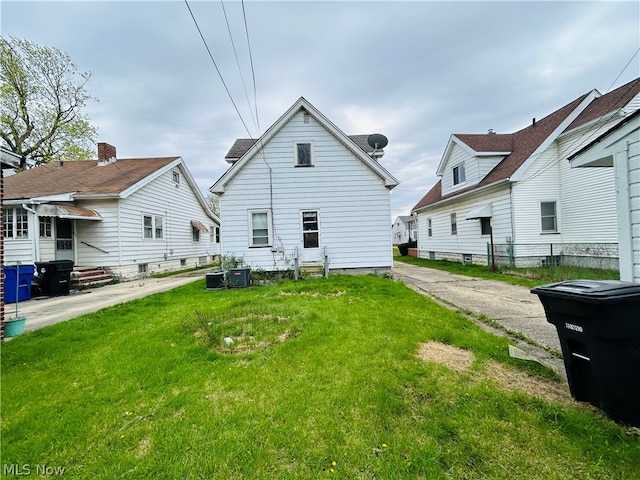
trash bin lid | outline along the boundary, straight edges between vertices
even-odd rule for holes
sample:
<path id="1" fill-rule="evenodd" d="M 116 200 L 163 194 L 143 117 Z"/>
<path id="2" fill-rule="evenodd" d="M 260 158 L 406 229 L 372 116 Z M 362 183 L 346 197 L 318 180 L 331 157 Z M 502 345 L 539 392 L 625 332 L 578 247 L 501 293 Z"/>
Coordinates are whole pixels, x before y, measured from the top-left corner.
<path id="1" fill-rule="evenodd" d="M 609 303 L 625 301 L 640 301 L 640 284 L 613 280 L 570 280 L 532 288 L 530 292 L 542 296 L 546 296 L 564 298 L 569 298 L 575 300 L 578 298 L 582 301 L 594 303 Z"/>

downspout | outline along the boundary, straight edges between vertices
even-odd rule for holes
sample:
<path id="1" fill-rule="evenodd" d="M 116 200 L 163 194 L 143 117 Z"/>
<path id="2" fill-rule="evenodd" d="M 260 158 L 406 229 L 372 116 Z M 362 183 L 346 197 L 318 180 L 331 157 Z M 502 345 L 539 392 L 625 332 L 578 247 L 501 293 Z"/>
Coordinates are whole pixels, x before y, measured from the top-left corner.
<path id="1" fill-rule="evenodd" d="M 36 210 L 24 203 L 21 205 L 24 210 L 33 214 L 34 221 L 29 221 L 29 229 L 34 232 L 34 240 L 32 244 L 33 248 L 32 252 L 34 261 L 34 263 L 40 261 L 39 235 L 36 231 L 38 227 L 36 220 L 38 219 L 38 214 Z"/>

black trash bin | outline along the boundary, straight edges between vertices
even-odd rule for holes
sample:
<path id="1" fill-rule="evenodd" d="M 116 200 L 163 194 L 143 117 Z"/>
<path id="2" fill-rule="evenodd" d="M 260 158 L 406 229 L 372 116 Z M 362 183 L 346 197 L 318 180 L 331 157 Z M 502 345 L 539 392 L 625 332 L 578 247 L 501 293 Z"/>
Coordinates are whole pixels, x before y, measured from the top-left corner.
<path id="1" fill-rule="evenodd" d="M 73 269 L 74 262 L 69 260 L 57 260 L 53 261 L 36 263 L 36 269 L 40 279 L 39 283 L 42 295 L 50 296 L 59 296 L 69 294 L 70 288 L 70 276 Z"/>
<path id="2" fill-rule="evenodd" d="M 534 288 L 530 291 L 538 296 L 545 310 L 547 320 L 556 327 L 560 341 L 571 394 L 576 400 L 588 402 L 601 409 L 614 420 L 640 427 L 640 284 L 616 281 L 575 280 L 556 283 Z"/>

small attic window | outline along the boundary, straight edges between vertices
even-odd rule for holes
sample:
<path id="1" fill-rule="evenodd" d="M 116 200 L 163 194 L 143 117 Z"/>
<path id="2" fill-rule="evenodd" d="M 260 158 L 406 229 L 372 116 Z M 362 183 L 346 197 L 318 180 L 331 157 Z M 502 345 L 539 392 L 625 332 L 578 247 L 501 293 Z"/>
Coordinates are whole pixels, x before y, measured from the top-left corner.
<path id="1" fill-rule="evenodd" d="M 453 185 L 457 185 L 465 182 L 465 171 L 464 164 L 460 164 L 454 167 L 453 168 Z"/>
<path id="2" fill-rule="evenodd" d="M 173 171 L 172 174 L 173 182 L 177 185 L 181 184 L 180 183 L 180 176 L 179 172 L 175 171 Z"/>
<path id="3" fill-rule="evenodd" d="M 298 167 L 308 167 L 313 166 L 313 158 L 312 143 L 308 142 L 296 142 L 295 147 L 296 152 L 295 165 Z"/>

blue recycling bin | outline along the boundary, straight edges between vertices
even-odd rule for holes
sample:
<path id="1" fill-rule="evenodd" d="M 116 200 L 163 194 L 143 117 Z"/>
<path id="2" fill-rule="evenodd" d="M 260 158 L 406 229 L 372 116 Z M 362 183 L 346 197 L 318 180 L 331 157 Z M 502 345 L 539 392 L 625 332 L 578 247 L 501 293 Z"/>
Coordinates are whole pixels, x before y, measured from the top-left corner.
<path id="1" fill-rule="evenodd" d="M 4 272 L 5 276 L 4 283 L 4 302 L 6 304 L 24 301 L 31 299 L 31 284 L 34 272 L 34 265 L 17 265 L 15 266 L 4 266 Z"/>

